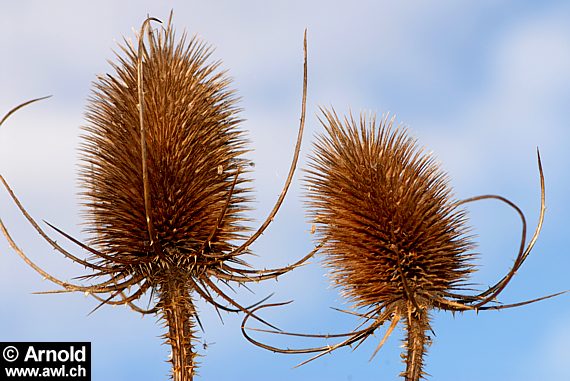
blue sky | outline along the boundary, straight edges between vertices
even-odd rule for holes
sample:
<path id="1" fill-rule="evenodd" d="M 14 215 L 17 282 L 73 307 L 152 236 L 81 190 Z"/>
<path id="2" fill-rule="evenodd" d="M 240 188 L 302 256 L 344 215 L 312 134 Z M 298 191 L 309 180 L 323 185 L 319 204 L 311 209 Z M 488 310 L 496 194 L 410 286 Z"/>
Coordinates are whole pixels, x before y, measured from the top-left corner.
<path id="1" fill-rule="evenodd" d="M 0 131 L 0 169 L 34 217 L 51 222 L 75 236 L 82 237 L 76 184 L 78 136 L 92 79 L 111 70 L 107 61 L 123 36 L 131 39 L 147 14 L 166 20 L 172 8 L 176 29 L 198 35 L 216 48 L 214 57 L 223 60 L 242 99 L 244 123 L 252 142 L 256 196 L 252 217 L 261 220 L 277 197 L 290 161 L 300 109 L 303 29 L 309 28 L 309 87 L 307 129 L 301 155 L 309 153 L 314 135 L 322 131 L 316 118 L 319 106 L 333 106 L 340 112 L 392 113 L 428 151 L 432 151 L 449 175 L 458 199 L 486 193 L 502 194 L 520 205 L 533 228 L 540 210 L 536 147 L 541 149 L 547 188 L 547 213 L 542 234 L 531 256 L 502 295 L 502 302 L 515 302 L 570 288 L 566 269 L 570 268 L 567 246 L 570 180 L 570 107 L 570 6 L 564 1 L 357 1 L 349 2 L 177 1 L 105 1 L 5 2 L 0 6 L 4 31 L 0 36 L 0 114 L 24 100 L 53 93 L 53 98 L 19 112 Z M 96 302 L 82 295 L 32 295 L 55 288 L 26 266 L 0 238 L 0 341 L 80 340 L 93 342 L 93 380 L 168 379 L 167 347 L 161 344 L 163 330 L 155 317 L 142 318 L 125 308 L 104 307 L 87 317 Z M 426 371 L 439 381 L 494 379 L 511 380 L 570 379 L 570 296 L 507 311 L 457 314 L 433 313 L 434 343 L 428 352 Z M 197 301 L 205 328 L 199 380 L 394 380 L 403 367 L 400 361 L 401 330 L 394 334 L 372 362 L 367 361 L 379 338 L 374 338 L 354 352 L 345 348 L 296 370 L 291 368 L 306 357 L 275 355 L 248 344 L 239 333 L 240 316 L 225 316 L 223 325 L 212 309 Z M 324 333 L 350 330 L 358 322 L 329 308 L 347 306 L 329 283 L 318 259 L 291 274 L 255 288 L 256 296 L 241 288 L 237 298 L 247 303 L 275 291 L 274 300 L 296 299 L 292 305 L 267 315 L 283 329 Z M 520 231 L 518 218 L 503 205 L 486 202 L 469 206 L 471 224 L 478 237 L 479 271 L 472 279 L 484 288 L 500 277 L 512 263 Z M 252 248 L 258 256 L 251 262 L 266 267 L 290 263 L 312 248 L 312 239 L 303 211 L 300 172 L 274 224 Z M 4 191 L 0 193 L 0 215 L 26 253 L 53 274 L 68 279 L 83 273 L 81 268 L 60 257 L 41 241 L 18 213 Z M 282 338 L 266 337 L 266 342 L 283 343 Z M 289 339 L 288 345 L 307 343 Z"/>

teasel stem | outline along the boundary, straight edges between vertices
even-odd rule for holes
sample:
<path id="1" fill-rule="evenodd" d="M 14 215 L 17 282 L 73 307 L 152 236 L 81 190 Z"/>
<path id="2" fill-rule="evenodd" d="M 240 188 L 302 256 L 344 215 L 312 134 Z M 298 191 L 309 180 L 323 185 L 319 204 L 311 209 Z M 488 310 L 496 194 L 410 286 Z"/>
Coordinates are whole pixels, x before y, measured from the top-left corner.
<path id="1" fill-rule="evenodd" d="M 172 379 L 175 381 L 191 381 L 195 372 L 196 364 L 195 360 L 196 352 L 194 351 L 193 342 L 196 338 L 194 320 L 196 313 L 191 296 L 188 292 L 188 288 L 185 282 L 177 277 L 173 278 L 163 283 L 160 290 L 160 305 L 165 322 L 168 327 L 168 332 L 165 336 L 167 344 L 171 347 Z"/>
<path id="2" fill-rule="evenodd" d="M 407 301 L 408 312 L 406 318 L 406 337 L 404 346 L 407 352 L 403 355 L 406 366 L 406 372 L 400 375 L 407 381 L 418 381 L 423 378 L 423 360 L 429 340 L 426 332 L 430 330 L 429 319 L 429 315 L 427 310 L 423 308 L 416 308 L 411 301 Z"/>

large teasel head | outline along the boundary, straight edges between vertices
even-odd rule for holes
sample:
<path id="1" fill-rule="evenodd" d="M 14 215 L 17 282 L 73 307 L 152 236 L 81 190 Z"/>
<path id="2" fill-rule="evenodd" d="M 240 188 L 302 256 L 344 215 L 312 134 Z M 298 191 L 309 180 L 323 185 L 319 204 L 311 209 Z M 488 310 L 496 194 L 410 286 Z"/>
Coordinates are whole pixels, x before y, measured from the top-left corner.
<path id="1" fill-rule="evenodd" d="M 209 63 L 211 49 L 196 38 L 176 40 L 170 23 L 165 29 L 148 33 L 148 43 L 140 45 L 141 51 L 131 44 L 122 47 L 123 54 L 113 66 L 116 73 L 100 77 L 94 84 L 94 89 L 87 108 L 84 141 L 81 147 L 82 162 L 80 178 L 85 200 L 86 229 L 90 236 L 90 246 L 107 254 L 99 260 L 101 265 L 120 265 L 125 272 L 139 274 L 159 284 L 176 272 L 187 274 L 203 271 L 220 260 L 203 254 L 227 252 L 231 247 L 231 242 L 242 237 L 246 196 L 246 161 L 243 156 L 247 149 L 244 133 L 240 126 L 234 91 L 229 88 L 230 81 L 224 73 L 218 70 L 219 62 Z"/>
<path id="2" fill-rule="evenodd" d="M 123 54 L 114 66 L 115 74 L 101 77 L 94 84 L 94 91 L 88 105 L 84 141 L 81 149 L 83 161 L 80 177 L 86 201 L 86 230 L 91 236 L 89 246 L 105 255 L 97 258 L 97 265 L 113 269 L 114 276 L 142 281 L 141 291 L 148 287 L 157 292 L 159 301 L 157 306 L 170 330 L 165 339 L 173 346 L 174 374 L 181 367 L 194 367 L 194 353 L 188 350 L 194 335 L 192 326 L 196 316 L 189 291 L 199 287 L 207 288 L 200 280 L 203 275 L 220 267 L 224 261 L 217 256 L 232 251 L 232 242 L 243 237 L 246 194 L 245 164 L 246 141 L 240 128 L 236 98 L 226 75 L 218 70 L 219 63 L 208 63 L 211 49 L 196 38 L 176 40 L 170 23 L 166 28 L 156 32 L 149 29 L 147 44 L 139 43 L 138 47 L 128 44 L 122 48 Z M 138 40 L 144 41 L 144 27 Z M 181 373 L 193 374 L 193 368 Z"/>
<path id="3" fill-rule="evenodd" d="M 58 251 L 92 271 L 81 278 L 93 281 L 90 285 L 78 285 L 59 280 L 34 264 L 16 244 L 0 220 L 0 228 L 16 252 L 39 273 L 67 291 L 80 291 L 93 296 L 103 304 L 126 305 L 143 314 L 159 314 L 168 329 L 164 339 L 172 348 L 172 376 L 177 381 L 191 380 L 195 372 L 195 325 L 201 323 L 192 302 L 197 295 L 219 310 L 250 313 L 250 307 L 243 307 L 216 282 L 240 284 L 278 277 L 310 258 L 314 251 L 293 265 L 278 269 L 256 270 L 247 265 L 243 258 L 249 247 L 265 230 L 274 218 L 286 194 L 296 167 L 304 125 L 307 65 L 305 51 L 302 112 L 295 151 L 287 179 L 275 205 L 264 222 L 249 237 L 245 213 L 249 199 L 246 176 L 249 163 L 244 156 L 248 149 L 234 92 L 225 73 L 219 70 L 219 62 L 210 62 L 211 49 L 197 38 L 176 38 L 171 22 L 157 30 L 150 26 L 156 19 L 149 18 L 143 24 L 136 44 L 126 41 L 112 66 L 115 72 L 98 77 L 88 104 L 82 144 L 80 148 L 82 162 L 79 176 L 85 208 L 85 230 L 89 237 L 86 245 L 52 225 L 55 230 L 91 254 L 87 259 L 80 258 L 65 250 L 46 234 L 26 211 L 2 176 L 0 180 L 24 215 L 42 237 Z M 145 310 L 136 303 L 144 296 L 150 296 L 154 306 Z M 12 113 L 33 100 L 17 107 L 8 113 L 2 122 Z"/>
<path id="4" fill-rule="evenodd" d="M 404 359 L 407 368 L 402 374 L 405 380 L 416 381 L 424 377 L 423 359 L 430 342 L 430 311 L 434 309 L 456 311 L 496 309 L 512 307 L 542 299 L 508 305 L 498 304 L 496 298 L 528 256 L 539 234 L 544 214 L 544 185 L 539 156 L 539 167 L 542 194 L 540 220 L 531 241 L 525 246 L 526 222 L 523 214 L 515 204 L 500 196 L 488 195 L 458 201 L 454 198 L 447 176 L 432 156 L 424 152 L 402 127 L 394 127 L 394 119 L 379 119 L 362 115 L 358 121 L 351 117 L 342 119 L 333 111 L 323 110 L 322 124 L 326 130 L 315 142 L 306 179 L 308 212 L 324 255 L 324 263 L 334 284 L 354 306 L 352 313 L 364 319 L 363 324 L 352 333 L 320 337 L 347 337 L 343 342 L 325 347 L 283 352 L 290 353 L 319 353 L 315 358 L 345 345 L 358 345 L 369 337 L 386 322 L 391 322 L 373 355 L 375 355 L 401 320 L 405 324 Z M 462 295 L 471 273 L 475 271 L 473 244 L 463 204 L 483 199 L 493 199 L 506 203 L 517 211 L 522 220 L 523 231 L 519 253 L 511 270 L 499 282 L 478 294 Z"/>

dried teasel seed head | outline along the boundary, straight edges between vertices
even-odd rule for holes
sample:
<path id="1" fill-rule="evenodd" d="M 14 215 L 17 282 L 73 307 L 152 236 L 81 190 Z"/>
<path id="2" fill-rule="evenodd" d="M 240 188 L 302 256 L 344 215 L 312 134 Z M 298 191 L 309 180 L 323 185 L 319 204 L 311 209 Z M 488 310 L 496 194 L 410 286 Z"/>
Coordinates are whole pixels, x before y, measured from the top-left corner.
<path id="1" fill-rule="evenodd" d="M 63 292 L 78 291 L 97 299 L 101 305 L 127 305 L 140 314 L 160 314 L 168 331 L 163 337 L 171 347 L 172 377 L 175 381 L 190 381 L 196 372 L 195 324 L 201 325 L 193 300 L 199 297 L 220 311 L 245 313 L 270 327 L 274 327 L 256 315 L 253 306 L 245 307 L 226 294 L 224 286 L 233 291 L 230 283 L 242 284 L 276 278 L 303 264 L 316 253 L 318 247 L 293 264 L 274 269 L 254 269 L 240 258 L 271 224 L 284 200 L 296 169 L 304 130 L 307 89 L 307 41 L 305 32 L 302 103 L 297 140 L 289 171 L 282 190 L 267 217 L 254 232 L 245 237 L 249 195 L 248 178 L 243 176 L 253 164 L 242 157 L 248 150 L 240 122 L 234 92 L 229 88 L 230 80 L 218 69 L 219 62 L 209 63 L 211 49 L 197 39 L 175 38 L 170 18 L 167 28 L 151 29 L 151 23 L 160 21 L 149 17 L 143 22 L 136 46 L 127 42 L 113 65 L 114 73 L 98 77 L 86 112 L 87 121 L 81 151 L 80 182 L 83 188 L 88 244 L 83 243 L 51 224 L 52 229 L 93 255 L 83 260 L 66 250 L 49 237 L 28 212 L 2 176 L 0 182 L 24 216 L 42 238 L 57 251 L 91 272 L 79 278 L 93 280 L 89 285 L 66 282 L 51 275 L 33 262 L 18 246 L 0 219 L 0 230 L 15 252 L 40 275 L 63 288 Z M 38 98 L 18 105 L 0 119 L 0 125 L 19 109 L 44 98 Z M 144 296 L 150 296 L 149 308 L 142 308 L 136 303 Z"/>
<path id="2" fill-rule="evenodd" d="M 123 299 L 118 303 L 126 304 L 141 297 L 149 289 L 156 291 L 157 302 L 154 309 L 160 313 L 169 331 L 163 336 L 172 349 L 172 376 L 175 381 L 191 381 L 197 365 L 195 347 L 195 323 L 199 322 L 193 302 L 194 291 L 217 307 L 208 288 L 223 298 L 228 298 L 210 281 L 210 276 L 224 276 L 223 263 L 238 255 L 232 242 L 244 237 L 246 219 L 243 215 L 248 200 L 243 155 L 247 150 L 243 131 L 239 127 L 238 110 L 233 90 L 229 88 L 230 80 L 218 69 L 219 63 L 208 63 L 211 49 L 194 37 L 186 42 L 186 35 L 176 42 L 171 24 L 158 31 L 149 30 L 145 43 L 144 28 L 150 28 L 148 19 L 143 25 L 137 47 L 130 44 L 122 48 L 124 54 L 114 66 L 115 73 L 98 79 L 89 103 L 83 144 L 81 149 L 83 161 L 80 177 L 84 189 L 89 245 L 96 254 L 95 262 L 114 283 L 122 279 L 129 284 L 137 283 L 139 288 L 126 297 L 122 286 L 112 293 L 105 303 L 118 296 Z"/>
<path id="3" fill-rule="evenodd" d="M 425 353 L 431 342 L 430 312 L 434 309 L 450 311 L 476 311 L 512 308 L 555 297 L 558 293 L 512 304 L 498 303 L 497 296 L 502 292 L 530 254 L 541 231 L 545 210 L 545 187 L 540 155 L 538 159 L 541 193 L 539 220 L 531 239 L 526 243 L 526 219 L 521 209 L 513 202 L 502 196 L 489 194 L 454 201 L 446 175 L 432 157 L 421 150 L 403 128 L 393 126 L 393 121 L 386 118 L 378 123 L 374 117 L 368 118 L 363 114 L 357 122 L 352 116 L 341 120 L 335 112 L 324 109 L 321 122 L 327 132 L 317 138 L 305 180 L 308 210 L 312 225 L 310 233 L 315 233 L 332 281 L 353 304 L 358 311 L 339 310 L 364 319 L 356 329 L 347 333 L 312 334 L 261 330 L 272 333 L 321 339 L 340 338 L 339 342 L 316 347 L 298 348 L 272 346 L 255 339 L 246 332 L 249 315 L 244 318 L 241 331 L 248 340 L 258 346 L 275 352 L 291 354 L 317 353 L 297 366 L 305 364 L 345 346 L 357 347 L 384 327 L 384 334 L 372 356 L 376 355 L 401 321 L 405 329 L 403 360 L 407 366 L 401 375 L 407 381 L 418 381 L 427 375 L 423 369 Z M 509 272 L 493 285 L 482 291 L 470 289 L 462 295 L 469 275 L 474 269 L 471 239 L 463 205 L 480 200 L 496 200 L 512 208 L 521 219 L 522 231 L 518 254 Z M 258 306 L 254 311 L 269 307 L 285 305 L 285 302 Z"/>
<path id="4" fill-rule="evenodd" d="M 456 208 L 446 176 L 431 156 L 424 154 L 402 128 L 393 128 L 393 120 L 384 119 L 377 124 L 376 119 L 367 120 L 363 115 L 358 122 L 351 118 L 341 121 L 335 113 L 325 110 L 323 123 L 327 136 L 320 136 L 316 144 L 307 178 L 310 216 L 320 228 L 316 229 L 324 243 L 325 262 L 335 283 L 359 307 L 368 307 L 406 297 L 406 292 L 421 294 L 425 297 L 448 291 L 464 281 L 471 270 L 469 249 L 473 246 L 468 238 L 464 212 Z"/>
<path id="5" fill-rule="evenodd" d="M 245 209 L 246 193 L 244 176 L 239 177 L 220 227 L 215 229 L 238 171 L 242 174 L 241 158 L 247 149 L 243 131 L 239 127 L 239 119 L 235 96 L 227 76 L 218 69 L 219 63 L 208 63 L 211 49 L 196 38 L 176 40 L 170 24 L 165 30 L 149 33 L 148 43 L 143 45 L 142 59 L 144 99 L 143 123 L 146 129 L 147 170 L 151 208 L 148 212 L 154 226 L 156 245 L 163 250 L 156 260 L 149 263 L 147 258 L 154 255 L 147 224 L 141 162 L 141 138 L 139 118 L 138 75 L 138 50 L 131 44 L 122 47 L 123 54 L 113 66 L 115 73 L 97 79 L 88 107 L 84 139 L 81 151 L 83 161 L 80 178 L 84 191 L 88 232 L 91 246 L 108 255 L 102 262 L 105 266 L 114 259 L 123 266 L 128 262 L 132 270 L 145 272 L 152 278 L 160 277 L 162 272 L 175 267 L 181 271 L 191 272 L 205 263 L 199 255 L 202 243 L 209 241 L 209 251 L 228 252 L 230 241 L 240 237 L 244 230 L 242 213 Z M 208 240 L 210 233 L 216 230 L 216 235 Z"/>
<path id="6" fill-rule="evenodd" d="M 401 319 L 405 319 L 406 337 L 404 342 L 406 370 L 402 375 L 407 381 L 416 381 L 423 377 L 423 358 L 428 345 L 429 311 L 438 307 L 441 299 L 459 285 L 463 284 L 472 270 L 470 250 L 473 246 L 466 233 L 465 212 L 457 208 L 457 202 L 453 200 L 447 177 L 430 155 L 424 154 L 402 128 L 393 128 L 393 120 L 384 119 L 380 122 L 361 116 L 358 122 L 351 117 L 341 121 L 334 112 L 324 110 L 324 126 L 328 135 L 321 136 L 316 143 L 307 177 L 309 213 L 314 222 L 319 225 L 318 234 L 323 246 L 324 260 L 333 282 L 357 308 L 363 308 L 373 322 L 362 337 L 366 337 L 387 320 L 392 322 L 376 351 L 380 348 Z"/>

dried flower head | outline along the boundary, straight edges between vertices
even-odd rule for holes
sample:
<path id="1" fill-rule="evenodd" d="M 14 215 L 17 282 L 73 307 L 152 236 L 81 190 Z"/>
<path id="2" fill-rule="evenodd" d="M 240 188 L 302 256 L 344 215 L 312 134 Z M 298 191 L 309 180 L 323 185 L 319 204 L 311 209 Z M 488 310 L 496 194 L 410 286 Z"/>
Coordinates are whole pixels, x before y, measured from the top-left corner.
<path id="1" fill-rule="evenodd" d="M 281 353 L 319 353 L 303 364 L 343 346 L 360 344 L 387 322 L 391 322 L 372 357 L 386 341 L 401 320 L 406 330 L 403 359 L 407 367 L 402 374 L 405 380 L 416 381 L 424 376 L 423 359 L 430 342 L 430 311 L 434 309 L 454 311 L 497 309 L 512 307 L 547 298 L 554 295 L 516 304 L 498 305 L 496 298 L 528 256 L 539 234 L 544 213 L 544 186 L 539 156 L 542 197 L 540 221 L 530 242 L 525 246 L 526 224 L 524 216 L 517 206 L 501 196 L 487 195 L 459 201 L 454 199 L 446 176 L 432 156 L 424 153 L 402 128 L 394 128 L 392 119 L 377 120 L 362 115 L 357 122 L 352 117 L 341 120 L 334 111 L 323 110 L 325 133 L 316 140 L 306 179 L 308 191 L 308 212 L 321 245 L 324 261 L 333 283 L 354 306 L 354 311 L 344 311 L 358 316 L 365 321 L 353 332 L 341 334 L 315 335 L 284 333 L 299 336 L 345 339 L 334 345 L 301 349 L 283 349 L 267 345 L 251 338 L 245 330 L 247 315 L 241 328 L 247 338 L 256 345 Z M 475 295 L 460 295 L 474 269 L 473 245 L 462 204 L 483 199 L 497 199 L 514 208 L 521 217 L 523 228 L 520 250 L 512 269 L 498 283 Z M 266 332 L 279 332 L 257 329 Z"/>
<path id="2" fill-rule="evenodd" d="M 92 270 L 82 278 L 94 280 L 92 285 L 75 285 L 54 278 L 30 261 L 18 247 L 0 222 L 0 227 L 14 249 L 37 271 L 68 291 L 80 291 L 92 295 L 103 304 L 124 304 L 143 314 L 159 313 L 168 329 L 165 339 L 172 348 L 173 379 L 179 381 L 192 379 L 195 372 L 195 324 L 199 322 L 193 303 L 196 294 L 218 309 L 233 312 L 250 312 L 217 285 L 215 281 L 244 283 L 277 277 L 305 261 L 311 253 L 292 266 L 270 270 L 255 270 L 248 267 L 242 256 L 272 221 L 285 196 L 296 166 L 303 131 L 306 93 L 306 46 L 302 113 L 296 149 L 286 184 L 267 220 L 248 238 L 245 224 L 248 196 L 247 160 L 243 156 L 248 150 L 244 132 L 241 128 L 234 91 L 229 88 L 230 80 L 219 68 L 219 62 L 209 63 L 211 49 L 194 37 L 188 41 L 185 35 L 177 41 L 170 21 L 166 28 L 156 31 L 150 28 L 151 19 L 147 19 L 142 26 L 137 45 L 128 43 L 121 47 L 122 53 L 113 64 L 114 72 L 98 78 L 87 108 L 87 119 L 81 152 L 82 163 L 79 177 L 83 190 L 86 220 L 85 229 L 89 237 L 87 244 L 83 244 L 56 227 L 51 227 L 90 253 L 90 258 L 82 259 L 64 250 L 42 230 L 28 214 L 4 179 L 0 179 L 22 212 L 39 233 L 59 252 Z M 134 303 L 150 291 L 157 297 L 155 307 L 145 310 Z"/>
<path id="3" fill-rule="evenodd" d="M 403 129 L 392 129 L 392 121 L 384 120 L 378 125 L 374 119 L 367 121 L 363 115 L 358 126 L 354 120 L 347 120 L 344 126 L 335 114 L 326 111 L 326 134 L 316 142 L 307 181 L 309 188 L 309 214 L 321 226 L 317 231 L 324 244 L 322 251 L 333 282 L 356 307 L 375 309 L 395 321 L 405 318 L 407 331 L 406 378 L 417 379 L 421 373 L 422 357 L 426 344 L 424 332 L 429 329 L 429 309 L 436 307 L 433 302 L 462 284 L 472 270 L 470 249 L 474 246 L 467 235 L 464 211 L 457 208 L 452 196 L 447 177 L 431 156 L 423 153 Z"/>

